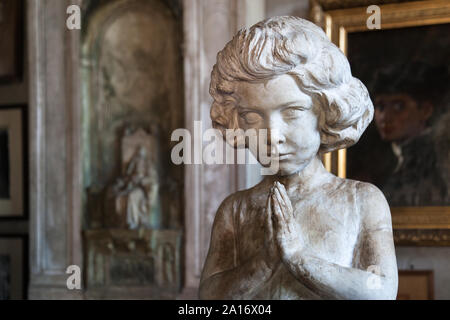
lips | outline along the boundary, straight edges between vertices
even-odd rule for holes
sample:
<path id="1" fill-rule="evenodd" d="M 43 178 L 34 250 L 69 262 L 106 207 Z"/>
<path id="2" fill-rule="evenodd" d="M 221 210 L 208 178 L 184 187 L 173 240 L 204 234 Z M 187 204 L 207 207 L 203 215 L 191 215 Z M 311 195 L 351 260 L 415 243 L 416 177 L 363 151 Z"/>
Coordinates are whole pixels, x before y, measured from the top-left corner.
<path id="1" fill-rule="evenodd" d="M 287 160 L 293 156 L 293 153 L 282 153 L 278 154 L 278 156 L 273 156 L 273 159 L 276 160 L 280 161 Z"/>
<path id="2" fill-rule="evenodd" d="M 384 125 L 380 127 L 380 131 L 381 131 L 386 134 L 389 134 L 393 132 L 396 128 L 394 126 L 390 125 Z"/>

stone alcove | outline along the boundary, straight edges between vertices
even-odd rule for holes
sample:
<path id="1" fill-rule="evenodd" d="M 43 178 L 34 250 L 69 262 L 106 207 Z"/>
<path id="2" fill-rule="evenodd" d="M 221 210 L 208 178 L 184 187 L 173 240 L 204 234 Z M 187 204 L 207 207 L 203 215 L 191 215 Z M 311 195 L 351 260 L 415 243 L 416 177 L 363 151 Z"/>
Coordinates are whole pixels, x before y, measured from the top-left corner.
<path id="1" fill-rule="evenodd" d="M 184 126 L 182 59 L 181 48 L 181 24 L 178 3 L 158 0 L 116 0 L 85 3 L 85 14 L 83 19 L 87 25 L 82 37 L 82 54 L 81 63 L 82 97 L 83 195 L 86 285 L 89 293 L 96 297 L 108 297 L 117 295 L 126 288 L 129 295 L 171 298 L 181 289 L 181 243 L 183 187 L 183 167 L 173 165 L 170 159 L 170 136 L 172 131 Z"/>

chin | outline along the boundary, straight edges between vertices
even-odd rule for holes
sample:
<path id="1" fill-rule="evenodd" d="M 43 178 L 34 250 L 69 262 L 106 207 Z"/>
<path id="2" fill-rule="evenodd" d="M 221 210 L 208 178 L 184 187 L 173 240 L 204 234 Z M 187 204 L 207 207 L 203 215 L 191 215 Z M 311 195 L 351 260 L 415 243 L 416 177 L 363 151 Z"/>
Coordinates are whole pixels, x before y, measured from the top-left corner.
<path id="1" fill-rule="evenodd" d="M 386 142 L 396 142 L 394 141 L 398 140 L 396 136 L 391 134 L 383 134 L 382 136 L 381 134 L 381 139 Z"/>
<path id="2" fill-rule="evenodd" d="M 299 164 L 301 165 L 295 164 L 286 164 L 280 163 L 279 168 L 277 175 L 282 176 L 287 176 L 298 173 L 299 172 L 303 170 L 307 165 L 308 164 Z"/>

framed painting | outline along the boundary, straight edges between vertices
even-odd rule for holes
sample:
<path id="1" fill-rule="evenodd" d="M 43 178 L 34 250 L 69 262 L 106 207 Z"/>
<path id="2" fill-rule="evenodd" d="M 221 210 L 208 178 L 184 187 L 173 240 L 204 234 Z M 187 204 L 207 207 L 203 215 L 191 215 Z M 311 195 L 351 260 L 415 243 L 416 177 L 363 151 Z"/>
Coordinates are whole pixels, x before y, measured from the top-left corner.
<path id="1" fill-rule="evenodd" d="M 23 149 L 23 107 L 1 107 L 0 110 L 0 218 L 16 218 L 24 216 L 24 182 Z"/>
<path id="2" fill-rule="evenodd" d="M 354 76 L 358 78 L 366 85 L 374 105 L 374 119 L 356 146 L 327 155 L 324 160 L 329 170 L 343 177 L 373 183 L 384 193 L 391 207 L 395 240 L 397 244 L 412 245 L 450 245 L 450 36 L 450 2 L 438 0 L 393 3 L 379 5 L 380 29 L 368 29 L 368 19 L 371 14 L 366 11 L 370 3 L 360 7 L 318 12 L 316 7 L 315 15 L 332 41 L 347 55 Z"/>
<path id="3" fill-rule="evenodd" d="M 434 275 L 433 271 L 429 270 L 399 270 L 399 283 L 397 296 L 397 300 L 434 300 Z"/>
<path id="4" fill-rule="evenodd" d="M 0 82 L 4 83 L 5 82 L 13 81 L 20 78 L 22 58 L 22 33 L 23 29 L 22 25 L 23 21 L 22 17 L 23 11 L 23 0 L 0 0 Z"/>
<path id="5" fill-rule="evenodd" d="M 25 238 L 21 237 L 8 237 L 0 236 L 0 300 L 20 300 L 25 298 L 25 271 L 26 261 L 24 253 Z"/>

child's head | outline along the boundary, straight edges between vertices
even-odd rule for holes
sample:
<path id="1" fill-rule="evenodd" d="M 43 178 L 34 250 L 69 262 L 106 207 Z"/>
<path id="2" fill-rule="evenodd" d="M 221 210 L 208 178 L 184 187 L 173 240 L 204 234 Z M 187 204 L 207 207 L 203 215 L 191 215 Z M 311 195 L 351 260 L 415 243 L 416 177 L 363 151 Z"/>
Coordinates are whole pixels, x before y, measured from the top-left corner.
<path id="1" fill-rule="evenodd" d="M 350 146 L 357 142 L 359 138 L 373 117 L 373 107 L 366 88 L 358 79 L 352 77 L 349 64 L 344 54 L 330 41 L 322 30 L 311 22 L 295 17 L 276 17 L 261 22 L 248 29 L 241 29 L 217 56 L 217 62 L 212 72 L 210 92 L 214 100 L 211 110 L 211 116 L 214 128 L 222 129 L 238 129 L 238 114 L 239 98 L 236 94 L 236 89 L 241 82 L 262 83 L 282 75 L 292 75 L 302 91 L 320 103 L 321 114 L 320 127 L 321 142 L 320 151 L 329 151 Z"/>
<path id="2" fill-rule="evenodd" d="M 217 62 L 213 69 L 210 92 L 214 100 L 211 110 L 212 125 L 223 132 L 227 129 L 267 129 L 272 137 L 267 144 L 267 148 L 272 153 L 296 153 L 296 159 L 280 161 L 281 173 L 288 174 L 300 170 L 317 154 L 351 146 L 356 143 L 365 129 L 373 118 L 373 106 L 366 88 L 358 79 L 352 77 L 349 64 L 344 54 L 330 41 L 322 30 L 311 22 L 295 17 L 276 17 L 261 22 L 248 29 L 243 29 L 218 53 Z M 250 148 L 253 154 L 257 155 L 254 149 Z M 292 158 L 291 154 L 284 158 Z"/>

